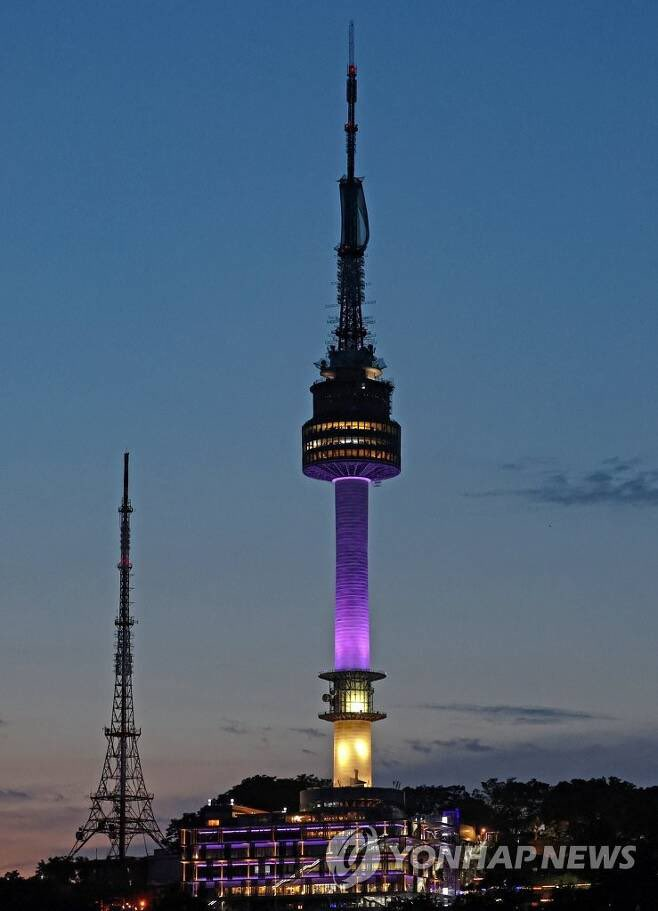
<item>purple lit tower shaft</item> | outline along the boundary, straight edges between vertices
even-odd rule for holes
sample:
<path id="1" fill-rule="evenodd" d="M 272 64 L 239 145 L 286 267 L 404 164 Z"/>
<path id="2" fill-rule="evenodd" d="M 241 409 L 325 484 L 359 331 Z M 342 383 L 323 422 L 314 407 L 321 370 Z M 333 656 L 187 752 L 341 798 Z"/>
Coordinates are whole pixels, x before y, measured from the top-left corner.
<path id="1" fill-rule="evenodd" d="M 376 718 L 372 711 L 372 680 L 380 676 L 370 671 L 370 637 L 368 583 L 368 503 L 370 480 L 356 475 L 334 479 L 336 522 L 336 576 L 334 641 L 335 649 L 334 671 L 332 675 L 335 714 L 332 718 L 334 725 L 333 764 L 333 782 L 336 787 L 360 785 L 372 786 L 372 720 Z"/>
<path id="2" fill-rule="evenodd" d="M 336 519 L 336 582 L 335 605 L 335 669 L 340 671 L 347 670 L 370 670 L 370 642 L 368 584 L 368 501 L 370 481 L 366 478 L 356 477 L 347 477 L 334 480 Z"/>

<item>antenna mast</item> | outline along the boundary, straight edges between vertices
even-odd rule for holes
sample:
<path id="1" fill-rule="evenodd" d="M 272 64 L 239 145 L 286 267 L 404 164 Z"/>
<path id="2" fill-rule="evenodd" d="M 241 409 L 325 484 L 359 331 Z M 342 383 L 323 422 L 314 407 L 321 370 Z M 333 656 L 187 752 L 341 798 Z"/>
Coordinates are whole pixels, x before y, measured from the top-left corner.
<path id="1" fill-rule="evenodd" d="M 372 360 L 372 349 L 369 354 L 364 350 L 367 333 L 362 312 L 365 296 L 364 255 L 369 239 L 369 227 L 366 203 L 361 179 L 355 176 L 356 134 L 358 130 L 355 114 L 357 95 L 357 73 L 354 50 L 354 24 L 350 21 L 346 91 L 347 109 L 347 120 L 345 124 L 347 163 L 347 173 L 339 181 L 341 206 L 341 239 L 338 248 L 338 290 L 339 320 L 335 333 L 338 344 L 329 349 L 329 357 L 335 361 L 335 352 L 362 352 Z M 347 354 L 348 359 L 355 354 Z"/>
<path id="2" fill-rule="evenodd" d="M 351 20 L 349 25 L 348 54 L 348 63 L 346 93 L 348 108 L 348 118 L 345 125 L 347 157 L 347 177 L 350 181 L 354 179 L 354 173 L 356 138 L 358 127 L 355 121 L 355 108 L 357 97 L 357 69 L 355 64 L 354 43 L 354 24 Z"/>
<path id="3" fill-rule="evenodd" d="M 154 817 L 152 806 L 153 795 L 146 790 L 138 748 L 138 740 L 142 730 L 135 728 L 132 680 L 133 663 L 132 654 L 132 628 L 135 622 L 130 613 L 130 579 L 132 568 L 130 557 L 130 516 L 133 510 L 129 496 L 129 453 L 125 452 L 123 468 L 123 497 L 119 508 L 120 520 L 119 604 L 116 620 L 115 679 L 111 723 L 105 730 L 108 746 L 99 785 L 95 793 L 91 795 L 92 803 L 88 820 L 76 833 L 76 842 L 69 856 L 75 855 L 96 834 L 105 834 L 110 840 L 109 856 L 124 861 L 127 850 L 136 835 L 149 836 L 157 845 L 164 845 L 164 837 Z"/>

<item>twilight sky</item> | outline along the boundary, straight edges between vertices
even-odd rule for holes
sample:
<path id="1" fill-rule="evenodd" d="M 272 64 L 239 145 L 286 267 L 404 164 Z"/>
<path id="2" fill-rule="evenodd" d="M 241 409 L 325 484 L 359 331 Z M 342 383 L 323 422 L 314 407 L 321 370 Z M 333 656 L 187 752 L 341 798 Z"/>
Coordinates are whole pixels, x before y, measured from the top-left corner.
<path id="1" fill-rule="evenodd" d="M 476 783 L 491 775 L 546 778 L 613 774 L 654 785 L 658 778 L 656 558 L 658 511 L 658 430 L 656 420 L 658 140 L 658 6 L 649 3 L 487 2 L 344 3 L 96 2 L 60 4 L 6 0 L 0 11 L 2 50 L 0 231 L 2 358 L 0 725 L 0 869 L 32 870 L 38 858 L 68 851 L 100 773 L 110 708 L 122 450 L 132 452 L 137 713 L 146 778 L 163 822 L 252 773 L 329 772 L 331 731 L 317 719 L 323 685 L 315 676 L 332 663 L 333 529 L 331 488 L 301 475 L 299 427 L 310 414 L 313 363 L 322 353 L 334 290 L 339 178 L 343 167 L 344 76 L 348 19 L 356 19 L 359 83 L 357 172 L 365 176 L 372 231 L 367 267 L 379 350 L 396 382 L 393 413 L 403 426 L 403 475 L 372 492 L 371 591 L 374 664 L 389 674 L 377 693 L 390 718 L 375 728 L 377 783 Z"/>

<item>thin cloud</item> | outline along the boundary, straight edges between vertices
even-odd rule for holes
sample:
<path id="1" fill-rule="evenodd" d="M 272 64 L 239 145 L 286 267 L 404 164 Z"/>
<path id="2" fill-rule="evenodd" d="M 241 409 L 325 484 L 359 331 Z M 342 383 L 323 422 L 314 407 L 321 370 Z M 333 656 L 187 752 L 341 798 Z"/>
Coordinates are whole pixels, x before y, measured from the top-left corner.
<path id="1" fill-rule="evenodd" d="M 465 495 L 472 497 L 518 497 L 532 502 L 563 506 L 577 506 L 606 504 L 616 506 L 658 506 L 658 469 L 642 467 L 638 458 L 623 459 L 616 455 L 604 460 L 595 468 L 587 472 L 571 473 L 562 470 L 546 472 L 527 486 L 515 488 L 496 488 L 479 492 L 471 492 Z M 532 470 L 532 465 L 524 460 L 502 464 L 501 469 L 508 472 L 523 473 Z"/>
<path id="2" fill-rule="evenodd" d="M 33 795 L 23 791 L 11 789 L 0 789 L 0 801 L 29 800 L 31 800 Z"/>
<path id="3" fill-rule="evenodd" d="M 658 776 L 658 730 L 626 735 L 596 733 L 591 737 L 581 731 L 557 733 L 554 729 L 546 730 L 547 736 L 528 742 L 526 738 L 514 743 L 498 743 L 493 751 L 481 753 L 444 749 L 424 752 L 410 749 L 406 743 L 400 753 L 379 761 L 380 766 L 390 769 L 389 774 L 409 784 L 420 784 L 439 781 L 455 781 L 470 788 L 491 777 L 505 778 L 515 777 L 522 781 L 531 778 L 554 782 L 565 779 L 616 776 L 643 786 L 654 786 Z"/>
<path id="4" fill-rule="evenodd" d="M 293 727 L 288 729 L 292 732 L 300 734 L 306 736 L 310 738 L 324 738 L 326 734 L 314 728 L 304 727 Z"/>
<path id="5" fill-rule="evenodd" d="M 424 741 L 413 739 L 407 741 L 413 751 L 429 755 L 437 748 L 472 753 L 482 753 L 494 751 L 495 747 L 482 743 L 480 739 L 474 738 L 454 738 L 449 740 L 436 739 L 429 741 Z"/>
<path id="6" fill-rule="evenodd" d="M 239 722 L 235 721 L 228 721 L 221 725 L 220 726 L 220 730 L 228 734 L 240 736 L 250 733 L 249 729 Z"/>
<path id="7" fill-rule="evenodd" d="M 551 457 L 523 457 L 517 460 L 503 463 L 499 466 L 502 471 L 515 472 L 524 471 L 529 469 L 542 468 L 547 468 L 556 464 L 555 458 Z"/>
<path id="8" fill-rule="evenodd" d="M 517 724 L 548 725 L 579 721 L 588 721 L 605 719 L 610 720 L 610 716 L 606 716 L 589 712 L 555 707 L 507 705 L 503 704 L 493 705 L 486 705 L 467 703 L 447 703 L 445 704 L 422 704 L 418 708 L 439 712 L 461 714 L 473 714 L 490 721 L 508 721 Z"/>
<path id="9" fill-rule="evenodd" d="M 252 734 L 255 735 L 260 735 L 263 743 L 269 743 L 268 738 L 264 735 L 272 731 L 272 726 L 262 726 L 251 728 L 236 720 L 223 719 L 223 723 L 219 725 L 219 730 L 230 735 L 241 736 Z"/>

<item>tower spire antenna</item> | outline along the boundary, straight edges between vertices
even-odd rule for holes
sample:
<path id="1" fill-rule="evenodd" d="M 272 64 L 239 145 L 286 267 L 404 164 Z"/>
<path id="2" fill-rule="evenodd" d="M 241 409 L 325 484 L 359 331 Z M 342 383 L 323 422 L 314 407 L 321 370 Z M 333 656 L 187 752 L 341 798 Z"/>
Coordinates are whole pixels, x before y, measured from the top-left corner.
<path id="1" fill-rule="evenodd" d="M 123 494 L 122 509 L 125 509 L 128 505 L 129 479 L 129 453 L 127 450 L 124 454 L 124 465 L 123 488 Z"/>
<path id="2" fill-rule="evenodd" d="M 355 176 L 356 134 L 358 130 L 355 114 L 357 95 L 357 71 L 354 52 L 354 25 L 350 22 L 349 30 L 347 79 L 346 83 L 347 119 L 345 123 L 347 162 L 347 172 L 339 181 L 341 208 L 341 238 L 337 248 L 338 258 L 338 271 L 337 290 L 339 310 L 339 321 L 335 333 L 337 341 L 329 350 L 329 357 L 335 361 L 338 352 L 338 360 L 373 360 L 371 347 L 368 352 L 365 344 L 367 335 L 362 312 L 365 294 L 364 255 L 369 239 L 369 227 L 366 203 L 361 179 Z"/>
<path id="3" fill-rule="evenodd" d="M 119 604 L 116 620 L 115 682 L 110 726 L 105 728 L 107 751 L 98 788 L 91 796 L 91 808 L 87 821 L 76 833 L 76 842 L 69 855 L 74 856 L 96 834 L 104 834 L 110 841 L 109 856 L 123 861 L 133 839 L 138 835 L 147 836 L 160 846 L 165 840 L 154 816 L 152 806 L 153 795 L 146 790 L 137 741 L 142 732 L 135 727 L 132 678 L 133 670 L 132 643 L 134 619 L 131 615 L 130 600 L 132 562 L 130 556 L 130 519 L 133 509 L 129 496 L 129 453 L 125 451 L 123 459 L 123 496 L 119 507 L 120 521 Z"/>
<path id="4" fill-rule="evenodd" d="M 357 97 L 357 70 L 355 62 L 354 35 L 354 23 L 350 20 L 349 27 L 348 50 L 348 62 L 346 92 L 348 111 L 348 117 L 345 125 L 347 158 L 347 176 L 350 181 L 354 179 L 356 140 L 356 134 L 358 130 L 358 126 L 355 121 L 355 109 Z"/>

